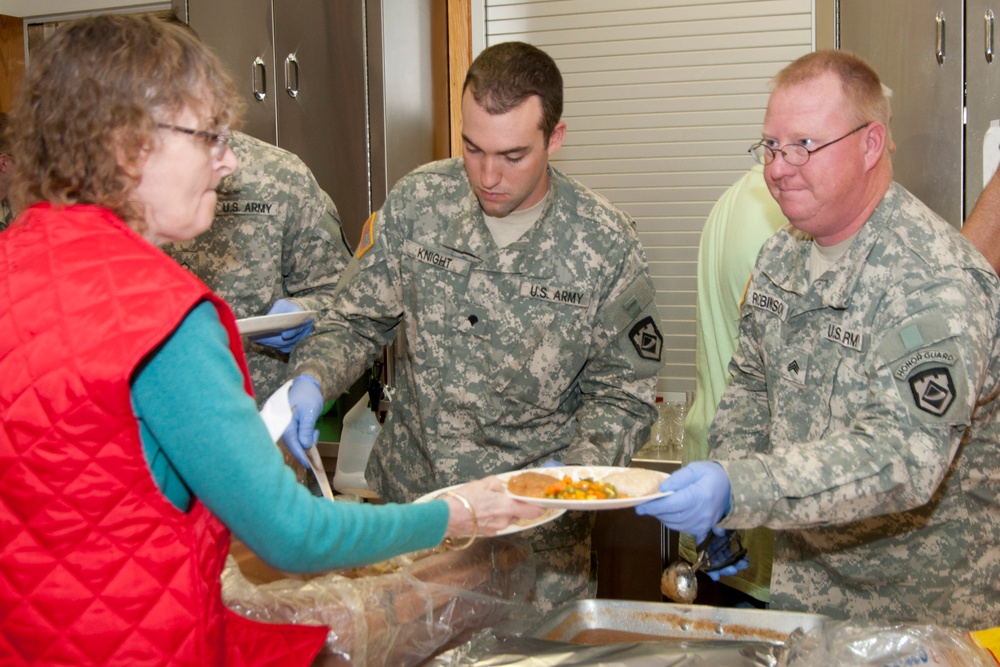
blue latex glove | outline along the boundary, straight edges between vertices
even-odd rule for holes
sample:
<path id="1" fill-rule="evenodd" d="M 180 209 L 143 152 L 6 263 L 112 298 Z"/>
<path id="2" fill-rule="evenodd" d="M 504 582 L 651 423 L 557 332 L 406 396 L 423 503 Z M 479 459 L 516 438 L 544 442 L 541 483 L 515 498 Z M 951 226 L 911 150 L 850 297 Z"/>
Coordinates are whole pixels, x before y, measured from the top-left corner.
<path id="1" fill-rule="evenodd" d="M 314 327 L 314 318 L 310 318 L 302 324 L 276 333 L 249 338 L 255 342 L 273 348 L 287 354 L 291 352 L 297 342 L 309 335 Z M 272 315 L 291 313 L 304 311 L 302 307 L 288 299 L 278 299 L 272 306 L 267 314 Z"/>
<path id="2" fill-rule="evenodd" d="M 552 460 L 544 463 L 539 468 L 561 467 L 565 465 L 557 460 Z"/>
<path id="3" fill-rule="evenodd" d="M 310 467 L 304 451 L 318 442 L 319 433 L 315 425 L 325 406 L 319 382 L 310 375 L 304 374 L 295 378 L 289 390 L 289 403 L 292 409 L 292 421 L 282 434 L 282 439 L 290 453 L 306 468 Z"/>
<path id="4" fill-rule="evenodd" d="M 716 462 L 700 461 L 690 463 L 672 474 L 660 486 L 660 491 L 673 491 L 672 495 L 638 505 L 636 509 L 637 514 L 654 516 L 669 529 L 690 534 L 694 537 L 697 544 L 701 544 L 715 526 L 729 511 L 731 486 L 723 467 Z"/>
<path id="5" fill-rule="evenodd" d="M 716 526 L 712 530 L 707 551 L 711 565 L 705 571 L 706 575 L 714 581 L 718 581 L 723 576 L 733 576 L 749 567 L 749 559 L 737 532 Z"/>

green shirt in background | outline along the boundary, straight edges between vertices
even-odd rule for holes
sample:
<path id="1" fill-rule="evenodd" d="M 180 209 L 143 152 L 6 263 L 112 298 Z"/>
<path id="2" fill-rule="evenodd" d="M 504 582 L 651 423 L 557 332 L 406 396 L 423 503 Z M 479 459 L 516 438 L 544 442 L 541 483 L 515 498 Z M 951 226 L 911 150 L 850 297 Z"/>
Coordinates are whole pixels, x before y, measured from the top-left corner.
<path id="1" fill-rule="evenodd" d="M 731 378 L 728 365 L 738 343 L 741 301 L 759 251 L 765 241 L 788 221 L 766 187 L 762 165 L 755 165 L 721 196 L 713 208 L 705 224 L 700 241 L 697 271 L 696 349 L 696 393 L 685 421 L 683 463 L 707 459 L 708 455 L 707 433 L 722 395 Z M 721 581 L 763 602 L 770 601 L 769 588 L 773 550 L 773 534 L 767 528 L 740 532 L 750 555 L 750 567 L 734 577 L 725 577 Z M 682 535 L 681 552 L 686 559 L 694 560 L 693 538 Z"/>

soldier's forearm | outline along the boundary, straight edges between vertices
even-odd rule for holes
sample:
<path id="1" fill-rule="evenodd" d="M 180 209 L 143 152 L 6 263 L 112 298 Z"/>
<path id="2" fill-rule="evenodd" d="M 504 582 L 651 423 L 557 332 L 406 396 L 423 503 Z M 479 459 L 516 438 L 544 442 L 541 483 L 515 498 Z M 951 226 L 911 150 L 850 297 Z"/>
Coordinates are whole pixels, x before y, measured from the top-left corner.
<path id="1" fill-rule="evenodd" d="M 964 223 L 961 231 L 963 235 L 973 243 L 990 263 L 996 271 L 1000 272 L 1000 175 L 994 174 L 979 198 L 973 210 Z"/>

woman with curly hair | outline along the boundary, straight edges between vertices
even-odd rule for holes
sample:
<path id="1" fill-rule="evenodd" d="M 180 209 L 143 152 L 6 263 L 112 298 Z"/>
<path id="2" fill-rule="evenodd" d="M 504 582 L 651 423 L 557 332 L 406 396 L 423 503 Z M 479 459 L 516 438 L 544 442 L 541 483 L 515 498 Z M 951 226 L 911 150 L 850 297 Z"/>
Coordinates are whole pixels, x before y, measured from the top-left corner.
<path id="1" fill-rule="evenodd" d="M 147 17 L 116 15 L 82 19 L 62 27 L 33 57 L 11 118 L 18 168 L 12 190 L 21 213 L 0 237 L 0 581 L 0 661 L 8 665 L 135 665 L 308 664 L 323 645 L 328 628 L 260 624 L 238 616 L 222 605 L 219 576 L 228 550 L 230 529 L 270 565 L 287 572 L 310 572 L 349 567 L 436 545 L 446 536 L 492 535 L 515 518 L 534 518 L 542 511 L 506 498 L 495 479 L 480 480 L 429 504 L 380 506 L 330 502 L 312 496 L 285 465 L 256 410 L 234 317 L 223 301 L 156 247 L 160 242 L 190 240 L 213 221 L 218 181 L 238 166 L 226 142 L 236 118 L 234 87 L 214 56 L 184 29 Z"/>

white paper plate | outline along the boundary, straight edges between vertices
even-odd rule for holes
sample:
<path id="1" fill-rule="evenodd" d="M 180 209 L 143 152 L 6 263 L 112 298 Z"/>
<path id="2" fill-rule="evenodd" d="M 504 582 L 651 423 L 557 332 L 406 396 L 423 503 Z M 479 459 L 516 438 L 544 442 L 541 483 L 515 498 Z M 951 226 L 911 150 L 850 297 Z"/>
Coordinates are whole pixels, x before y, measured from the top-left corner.
<path id="1" fill-rule="evenodd" d="M 318 311 L 312 310 L 268 315 L 238 319 L 236 323 L 241 336 L 255 335 L 279 332 L 296 326 L 315 316 Z"/>
<path id="2" fill-rule="evenodd" d="M 538 526 L 549 522 L 564 514 L 566 510 L 549 508 L 546 512 L 534 519 L 520 520 L 497 532 L 497 536 L 506 535 L 532 529 Z M 447 492 L 457 489 L 460 485 L 455 485 L 428 493 L 412 502 L 418 503 L 427 502 L 435 499 Z"/>
<path id="3" fill-rule="evenodd" d="M 642 503 L 671 495 L 672 492 L 660 492 L 643 496 L 618 498 L 603 500 L 567 500 L 531 497 L 516 495 L 507 490 L 508 495 L 523 502 L 542 507 L 569 510 L 580 510 L 584 511 L 618 509 L 632 507 Z M 531 472 L 546 474 L 557 480 L 567 476 L 576 481 L 586 478 L 601 481 L 610 474 L 631 470 L 626 467 L 600 466 L 565 466 L 563 467 L 533 468 Z M 505 486 L 509 479 L 525 471 L 524 469 L 496 475 Z M 644 469 L 648 472 L 662 476 L 661 482 L 667 478 L 670 474 Z"/>

